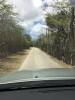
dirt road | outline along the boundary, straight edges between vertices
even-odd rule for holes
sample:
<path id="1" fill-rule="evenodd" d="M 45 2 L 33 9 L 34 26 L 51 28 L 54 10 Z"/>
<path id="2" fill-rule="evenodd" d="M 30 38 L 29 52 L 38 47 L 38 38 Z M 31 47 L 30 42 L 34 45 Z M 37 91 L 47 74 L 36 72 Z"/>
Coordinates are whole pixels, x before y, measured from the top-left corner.
<path id="1" fill-rule="evenodd" d="M 33 47 L 33 49 L 32 47 L 27 57 L 21 66 L 19 70 L 19 71 L 24 70 L 29 70 L 27 69 L 32 70 L 40 69 L 47 68 L 67 68 L 65 66 L 57 61 L 56 61 L 51 57 L 47 54 L 38 48 Z M 69 65 L 68 68 L 70 67 Z"/>

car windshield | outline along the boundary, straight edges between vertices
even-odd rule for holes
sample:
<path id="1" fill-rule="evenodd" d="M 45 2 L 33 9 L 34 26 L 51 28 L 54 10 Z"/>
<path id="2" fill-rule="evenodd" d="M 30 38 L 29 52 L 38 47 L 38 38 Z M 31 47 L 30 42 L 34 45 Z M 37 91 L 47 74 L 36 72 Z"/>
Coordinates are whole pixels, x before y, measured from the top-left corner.
<path id="1" fill-rule="evenodd" d="M 18 77 L 18 79 L 24 79 L 31 78 L 32 74 L 36 77 L 34 78 L 38 78 L 37 74 L 38 72 L 38 75 L 42 74 L 40 78 L 45 77 L 44 71 L 45 72 L 46 70 L 46 77 L 52 77 L 50 76 L 56 77 L 56 73 L 58 74 L 59 72 L 58 78 L 59 76 L 64 77 L 66 77 L 66 73 L 70 78 L 70 76 L 74 75 L 75 57 L 75 0 L 0 0 L 0 79 L 8 75 L 11 76 L 10 78 L 12 81 L 12 77 Z M 54 69 L 54 73 L 53 71 Z M 66 72 L 67 70 L 67 74 Z M 71 71 L 71 75 L 70 73 Z"/>

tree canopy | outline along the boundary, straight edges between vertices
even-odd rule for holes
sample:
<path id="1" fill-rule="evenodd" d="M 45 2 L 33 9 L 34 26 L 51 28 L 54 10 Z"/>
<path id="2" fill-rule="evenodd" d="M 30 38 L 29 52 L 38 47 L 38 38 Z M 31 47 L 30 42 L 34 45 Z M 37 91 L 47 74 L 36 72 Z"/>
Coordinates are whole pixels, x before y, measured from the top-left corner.
<path id="1" fill-rule="evenodd" d="M 25 32 L 23 27 L 18 23 L 15 17 L 16 17 L 16 15 L 13 10 L 13 7 L 9 4 L 6 3 L 6 0 L 0 0 L 0 56 L 1 58 L 6 56 L 11 53 L 16 52 L 25 48 L 29 48 L 30 46 L 31 41 L 31 37 L 28 35 L 26 35 L 26 32 Z"/>

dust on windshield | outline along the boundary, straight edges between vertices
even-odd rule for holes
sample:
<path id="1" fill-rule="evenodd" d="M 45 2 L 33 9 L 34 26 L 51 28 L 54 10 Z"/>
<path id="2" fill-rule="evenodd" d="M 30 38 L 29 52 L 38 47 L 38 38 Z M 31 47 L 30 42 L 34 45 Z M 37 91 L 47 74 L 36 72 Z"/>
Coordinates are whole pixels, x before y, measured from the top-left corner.
<path id="1" fill-rule="evenodd" d="M 74 68 L 75 64 L 75 8 L 73 4 L 75 4 L 75 1 L 73 0 L 0 0 L 0 75 L 5 75 L 3 74 L 9 73 L 27 70 L 34 70 L 52 68 Z"/>

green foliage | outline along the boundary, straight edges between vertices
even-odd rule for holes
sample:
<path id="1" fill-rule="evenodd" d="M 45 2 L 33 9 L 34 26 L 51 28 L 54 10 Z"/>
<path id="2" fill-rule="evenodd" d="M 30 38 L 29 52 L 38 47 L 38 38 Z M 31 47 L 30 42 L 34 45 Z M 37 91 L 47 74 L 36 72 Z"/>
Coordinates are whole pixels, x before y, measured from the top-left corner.
<path id="1" fill-rule="evenodd" d="M 53 15 L 49 14 L 47 15 L 46 20 L 48 26 L 52 28 L 55 28 L 53 27 L 58 28 L 58 26 L 60 26 L 67 27 L 68 23 L 69 25 L 70 19 L 69 13 L 63 10 L 64 11 L 58 12 L 58 13 Z"/>
<path id="2" fill-rule="evenodd" d="M 31 37 L 24 34 L 26 34 L 26 33 L 22 27 L 22 26 L 19 25 L 16 20 L 15 17 L 16 16 L 14 12 L 13 13 L 13 9 L 11 5 L 7 4 L 5 0 L 1 0 L 0 3 L 0 58 L 5 57 L 9 54 L 14 53 L 12 52 L 16 52 L 25 48 L 29 48 L 30 46 L 31 41 Z"/>
<path id="3" fill-rule="evenodd" d="M 63 9 L 61 10 L 55 14 L 50 14 L 50 13 L 46 15 L 46 21 L 49 28 L 53 30 L 53 31 L 47 33 L 48 35 L 49 36 L 45 35 L 40 36 L 38 40 L 36 41 L 40 41 L 38 43 L 40 48 L 48 53 L 53 56 L 59 59 L 59 60 L 63 60 L 65 62 L 69 64 L 72 64 L 72 56 L 74 57 L 72 54 L 72 45 L 71 38 L 72 40 L 71 36 L 72 37 L 71 35 L 73 34 L 70 30 L 70 21 L 72 24 L 73 22 L 74 24 L 73 19 L 72 17 L 71 19 L 71 12 Z M 71 21 L 71 20 L 72 18 L 72 22 Z M 72 28 L 72 25 L 71 26 Z"/>

